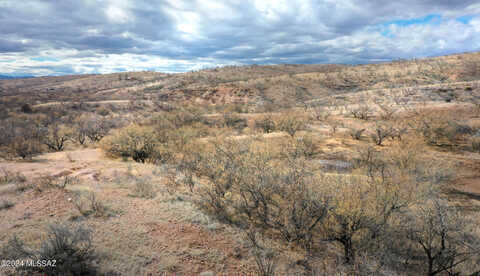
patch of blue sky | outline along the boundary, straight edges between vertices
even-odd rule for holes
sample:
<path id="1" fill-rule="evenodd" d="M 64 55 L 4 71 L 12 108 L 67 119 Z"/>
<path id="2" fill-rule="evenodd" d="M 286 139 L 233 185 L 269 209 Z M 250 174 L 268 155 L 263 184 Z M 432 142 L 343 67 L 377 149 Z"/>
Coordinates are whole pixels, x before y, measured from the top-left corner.
<path id="1" fill-rule="evenodd" d="M 438 14 L 430 14 L 423 17 L 414 18 L 408 19 L 400 19 L 388 21 L 377 25 L 379 28 L 379 32 L 382 36 L 390 38 L 394 38 L 396 36 L 392 32 L 390 28 L 393 25 L 401 27 L 416 25 L 436 25 L 442 22 L 442 15 Z"/>
<path id="2" fill-rule="evenodd" d="M 388 28 L 386 29 L 385 29 L 381 31 L 380 32 L 381 35 L 385 37 L 391 38 L 395 38 L 395 36 Z"/>
<path id="3" fill-rule="evenodd" d="M 465 16 L 458 17 L 457 16 L 456 21 L 460 22 L 464 24 L 469 24 L 472 19 L 476 17 L 476 15 L 463 15 Z"/>
<path id="4" fill-rule="evenodd" d="M 46 62 L 56 62 L 60 61 L 59 59 L 51 57 L 35 57 L 30 59 L 33 61 Z"/>
<path id="5" fill-rule="evenodd" d="M 381 25 L 387 26 L 392 25 L 402 26 L 419 25 L 426 25 L 439 24 L 442 20 L 442 15 L 438 14 L 430 14 L 423 17 L 407 19 L 399 19 L 385 22 Z"/>

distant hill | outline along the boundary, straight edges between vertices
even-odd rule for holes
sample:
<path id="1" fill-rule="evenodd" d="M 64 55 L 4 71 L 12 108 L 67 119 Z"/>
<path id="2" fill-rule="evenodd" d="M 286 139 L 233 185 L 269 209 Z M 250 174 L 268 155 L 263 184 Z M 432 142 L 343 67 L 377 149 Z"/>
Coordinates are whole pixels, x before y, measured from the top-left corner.
<path id="1" fill-rule="evenodd" d="M 21 76 L 14 76 L 4 75 L 0 75 L 0 79 L 9 79 L 24 78 L 32 78 L 35 76 L 27 76 L 29 75 Z"/>
<path id="2" fill-rule="evenodd" d="M 237 103 L 248 103 L 253 108 L 270 112 L 280 107 L 303 106 L 313 104 L 347 101 L 353 98 L 353 94 L 371 93 L 375 94 L 382 90 L 398 89 L 420 91 L 418 87 L 423 86 L 469 82 L 462 85 L 475 89 L 480 81 L 480 52 L 474 52 L 429 58 L 350 66 L 338 64 L 313 64 L 309 65 L 293 64 L 269 65 L 227 66 L 183 73 L 169 74 L 150 71 L 87 75 L 47 76 L 28 78 L 0 73 L 0 77 L 9 77 L 0 81 L 0 96 L 21 96 L 28 102 L 45 102 L 45 100 L 60 102 L 95 101 L 130 101 L 141 100 L 153 105 L 158 102 L 165 102 L 179 104 L 204 104 L 216 106 Z M 13 102 L 17 97 L 10 97 Z"/>

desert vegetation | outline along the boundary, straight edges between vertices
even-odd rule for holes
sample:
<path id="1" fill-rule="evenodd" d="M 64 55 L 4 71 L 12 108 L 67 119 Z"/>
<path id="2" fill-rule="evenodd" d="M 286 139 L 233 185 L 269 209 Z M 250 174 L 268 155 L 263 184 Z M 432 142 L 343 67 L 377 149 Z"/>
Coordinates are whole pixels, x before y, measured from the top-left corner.
<path id="1" fill-rule="evenodd" d="M 322 65 L 234 66 L 177 74 L 145 72 L 0 81 L 1 92 L 0 141 L 0 219 L 5 221 L 0 238 L 2 259 L 58 259 L 59 267 L 12 268 L 5 273 L 35 273 L 42 275 L 227 275 L 234 274 L 256 275 L 478 275 L 480 271 L 480 249 L 478 224 L 480 129 L 478 106 L 480 76 L 472 63 L 480 60 L 478 52 L 427 59 L 358 66 Z"/>

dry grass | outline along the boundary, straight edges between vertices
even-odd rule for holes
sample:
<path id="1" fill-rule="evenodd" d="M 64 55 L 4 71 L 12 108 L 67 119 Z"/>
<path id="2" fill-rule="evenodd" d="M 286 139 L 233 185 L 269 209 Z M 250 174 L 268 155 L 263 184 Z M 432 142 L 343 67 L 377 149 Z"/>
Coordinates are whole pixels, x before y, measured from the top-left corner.
<path id="1" fill-rule="evenodd" d="M 14 203 L 13 203 L 7 199 L 0 199 L 0 210 L 8 209 L 14 206 Z"/>
<path id="2" fill-rule="evenodd" d="M 80 192 L 76 194 L 74 201 L 75 206 L 81 215 L 85 216 L 104 217 L 111 215 L 111 211 L 109 209 L 98 197 L 94 191 L 83 191 L 85 192 Z"/>

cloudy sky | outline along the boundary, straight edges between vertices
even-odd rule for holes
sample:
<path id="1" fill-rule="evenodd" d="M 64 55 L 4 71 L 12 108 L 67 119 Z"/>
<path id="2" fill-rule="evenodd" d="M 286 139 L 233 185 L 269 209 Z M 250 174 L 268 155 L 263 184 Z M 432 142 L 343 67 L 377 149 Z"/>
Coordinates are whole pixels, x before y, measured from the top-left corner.
<path id="1" fill-rule="evenodd" d="M 478 0 L 401 0 L 395 1 L 377 0 L 103 0 L 0 0 L 0 75 L 56 75 L 150 70 L 166 72 L 182 72 L 210 67 L 239 64 L 320 63 L 341 63 L 354 64 L 386 61 L 394 59 L 421 57 L 480 50 L 480 4 Z"/>

